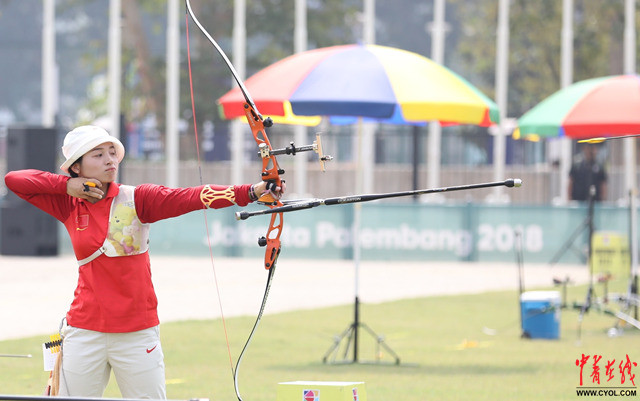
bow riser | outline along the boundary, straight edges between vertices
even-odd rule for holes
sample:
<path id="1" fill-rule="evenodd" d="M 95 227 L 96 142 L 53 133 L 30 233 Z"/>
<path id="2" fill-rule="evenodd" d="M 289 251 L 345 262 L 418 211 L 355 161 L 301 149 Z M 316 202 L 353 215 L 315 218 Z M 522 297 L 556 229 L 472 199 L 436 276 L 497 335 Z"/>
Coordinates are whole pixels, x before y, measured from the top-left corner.
<path id="1" fill-rule="evenodd" d="M 251 129 L 253 137 L 261 150 L 262 164 L 263 162 L 261 177 L 263 181 L 272 181 L 278 186 L 283 185 L 280 176 L 285 171 L 279 168 L 275 155 L 271 154 L 272 147 L 265 131 L 265 122 L 250 103 L 245 103 L 244 106 L 245 115 Z M 268 270 L 275 265 L 281 250 L 281 244 L 280 237 L 283 226 L 283 217 L 282 213 L 274 213 L 271 217 L 270 223 L 265 237 L 261 237 L 258 241 L 258 245 L 267 247 L 265 252 L 264 261 L 264 267 Z M 272 208 L 284 206 L 280 200 L 276 198 L 270 193 L 266 193 L 257 201 Z M 267 125 L 270 125 L 270 119 L 267 119 Z"/>

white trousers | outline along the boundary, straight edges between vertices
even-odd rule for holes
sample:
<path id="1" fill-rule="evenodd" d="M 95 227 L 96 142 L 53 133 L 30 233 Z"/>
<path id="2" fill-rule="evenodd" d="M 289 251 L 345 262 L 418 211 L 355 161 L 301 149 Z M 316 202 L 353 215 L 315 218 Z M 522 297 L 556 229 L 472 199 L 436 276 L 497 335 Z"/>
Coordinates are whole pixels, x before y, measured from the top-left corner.
<path id="1" fill-rule="evenodd" d="M 102 397 L 109 380 L 112 368 L 123 398 L 152 399 L 166 399 L 164 358 L 161 346 L 158 326 L 132 333 L 104 333 L 67 326 L 64 332 L 62 352 L 62 365 L 60 375 L 60 396 L 85 397 Z"/>

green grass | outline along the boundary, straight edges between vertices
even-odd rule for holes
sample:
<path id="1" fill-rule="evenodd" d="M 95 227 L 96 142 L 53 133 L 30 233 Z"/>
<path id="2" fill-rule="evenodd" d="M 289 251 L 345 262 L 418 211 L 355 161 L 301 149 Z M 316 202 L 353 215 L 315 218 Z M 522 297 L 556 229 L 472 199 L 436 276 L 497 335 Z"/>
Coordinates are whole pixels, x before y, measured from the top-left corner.
<path id="1" fill-rule="evenodd" d="M 622 336 L 609 338 L 606 331 L 615 323 L 614 317 L 592 310 L 584 317 L 580 342 L 578 342 L 578 310 L 562 309 L 560 340 L 521 340 L 517 293 L 512 292 L 493 292 L 483 294 L 424 298 L 361 306 L 362 321 L 384 337 L 386 342 L 401 358 L 401 364 L 322 364 L 322 357 L 333 343 L 334 336 L 342 332 L 353 319 L 351 306 L 285 313 L 265 316 L 245 356 L 240 371 L 240 392 L 246 401 L 276 401 L 277 382 L 298 380 L 321 381 L 365 381 L 368 401 L 476 400 L 578 400 L 575 390 L 579 383 L 579 371 L 574 362 L 582 355 L 603 355 L 603 360 L 624 358 L 628 354 L 632 361 L 639 362 L 638 342 L 640 331 L 628 327 Z M 231 368 L 222 323 L 217 320 L 180 322 L 163 324 L 161 330 L 165 355 L 168 397 L 172 399 L 207 398 L 214 400 L 235 400 Z M 43 371 L 40 350 L 43 337 L 0 342 L 0 354 L 34 354 L 32 359 L 0 358 L 0 394 L 36 395 L 41 392 L 47 376 Z M 253 317 L 226 319 L 234 364 L 253 323 Z M 373 360 L 376 355 L 375 343 L 366 332 L 361 331 L 360 360 Z M 586 292 L 585 287 L 569 288 L 568 302 L 583 302 Z M 120 397 L 113 376 L 105 397 Z M 483 327 L 495 329 L 496 335 L 484 334 Z M 382 361 L 393 362 L 389 354 L 382 353 Z M 588 383 L 591 370 L 585 368 L 584 380 Z M 618 371 L 613 385 L 620 385 Z M 601 368 L 604 382 L 604 364 Z"/>

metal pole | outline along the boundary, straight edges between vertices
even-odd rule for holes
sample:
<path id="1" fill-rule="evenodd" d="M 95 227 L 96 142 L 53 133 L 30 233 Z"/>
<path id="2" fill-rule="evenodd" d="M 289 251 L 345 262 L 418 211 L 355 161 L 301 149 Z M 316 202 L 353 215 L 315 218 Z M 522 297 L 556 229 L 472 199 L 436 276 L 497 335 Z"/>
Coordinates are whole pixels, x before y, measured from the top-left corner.
<path id="1" fill-rule="evenodd" d="M 415 190 L 419 189 L 419 176 L 420 154 L 420 127 L 415 124 L 412 128 L 412 139 L 413 143 L 412 162 L 412 189 Z M 418 201 L 418 196 L 414 195 L 414 200 Z"/>
<path id="2" fill-rule="evenodd" d="M 373 187 L 373 174 L 375 166 L 375 130 L 376 124 L 363 122 L 362 118 L 359 117 L 357 127 L 358 135 L 356 181 L 356 186 L 359 190 L 370 191 Z M 352 232 L 353 244 L 354 278 L 354 311 L 353 336 L 354 342 L 353 347 L 353 362 L 358 363 L 360 318 L 359 317 L 359 283 L 361 255 L 360 235 L 362 206 L 357 204 L 353 208 L 354 215 Z M 363 25 L 363 42 L 366 44 L 375 44 L 375 0 L 364 0 L 363 9 L 364 18 Z"/>
<path id="3" fill-rule="evenodd" d="M 636 138 L 632 137 L 623 139 L 625 151 L 625 170 L 626 184 L 630 198 L 631 221 L 630 222 L 630 242 L 631 264 L 631 284 L 637 293 L 638 259 L 638 244 L 636 198 L 637 194 L 636 187 Z M 635 0 L 625 0 L 625 17 L 624 40 L 624 70 L 625 74 L 635 74 L 636 70 L 636 28 L 635 21 L 636 9 Z M 637 318 L 637 304 L 636 304 L 634 316 Z"/>
<path id="4" fill-rule="evenodd" d="M 366 192 L 373 191 L 374 183 L 375 159 L 375 134 L 377 123 L 365 122 L 361 119 L 359 122 L 361 134 L 360 145 L 361 170 L 360 173 L 362 181 L 362 190 Z M 366 44 L 375 44 L 376 39 L 375 34 L 375 0 L 364 0 L 363 11 L 364 16 L 363 31 L 363 42 Z"/>
<path id="5" fill-rule="evenodd" d="M 624 74 L 634 74 L 636 71 L 636 32 L 635 19 L 636 9 L 635 0 L 625 0 L 625 16 L 624 39 Z"/>
<path id="6" fill-rule="evenodd" d="M 361 256 L 360 236 L 361 220 L 361 205 L 355 204 L 353 207 L 352 242 L 354 269 L 354 320 L 352 324 L 353 328 L 354 347 L 353 354 L 353 362 L 357 362 L 358 358 L 358 340 L 359 324 L 357 321 L 359 318 L 358 314 L 359 304 L 359 275 Z M 363 187 L 363 142 L 363 127 L 362 118 L 359 118 L 357 126 L 357 148 L 356 188 L 361 191 Z"/>
<path id="7" fill-rule="evenodd" d="M 307 9 L 306 0 L 295 0 L 295 14 L 294 37 L 294 53 L 299 53 L 307 50 L 307 38 L 308 34 L 307 27 Z M 304 156 L 295 158 L 294 163 L 294 170 L 295 186 L 297 193 L 301 196 L 307 196 L 308 192 L 307 186 L 308 178 L 307 174 L 308 168 L 308 161 L 307 157 Z M 307 142 L 307 128 L 303 126 L 299 125 L 294 127 L 294 134 L 295 142 L 299 144 Z"/>
<path id="8" fill-rule="evenodd" d="M 55 124 L 55 117 L 57 110 L 57 106 L 56 102 L 57 96 L 57 70 L 55 61 L 56 47 L 55 22 L 55 0 L 43 0 L 43 17 L 42 40 L 42 82 L 41 86 L 42 90 L 41 100 L 42 104 L 42 125 L 45 127 L 53 127 Z"/>
<path id="9" fill-rule="evenodd" d="M 167 70 L 166 87 L 166 161 L 166 182 L 169 187 L 175 187 L 179 186 L 178 177 L 179 145 L 178 136 L 179 100 L 179 83 L 180 75 L 179 71 L 180 59 L 180 50 L 179 41 L 180 37 L 179 24 L 179 0 L 168 0 L 167 19 L 167 45 L 166 66 Z"/>
<path id="10" fill-rule="evenodd" d="M 509 4 L 510 0 L 499 0 L 499 6 L 497 36 L 496 69 L 496 102 L 500 112 L 500 124 L 498 129 L 494 138 L 493 157 L 494 171 L 494 180 L 504 176 L 506 157 L 506 130 L 504 126 L 508 114 L 507 109 L 508 103 L 508 78 L 509 70 L 508 66 L 509 38 Z M 496 201 L 501 201 L 504 195 L 504 193 L 501 187 L 496 187 L 493 195 Z"/>
<path id="11" fill-rule="evenodd" d="M 234 0 L 234 7 L 233 44 L 233 65 L 235 66 L 239 79 L 244 80 L 246 72 L 246 0 Z M 231 177 L 231 183 L 240 183 L 244 181 L 243 177 L 244 159 L 244 123 L 234 119 L 231 123 L 232 162 Z"/>
<path id="12" fill-rule="evenodd" d="M 364 16 L 363 35 L 363 39 L 365 44 L 375 44 L 375 0 L 364 0 L 363 12 Z"/>
<path id="13" fill-rule="evenodd" d="M 572 84 L 573 80 L 573 55 L 574 51 L 573 46 L 573 19 L 574 9 L 573 0 L 563 0 L 561 43 L 561 88 L 565 88 Z M 558 140 L 558 145 L 560 149 L 559 194 L 559 198 L 562 203 L 567 203 L 569 195 L 568 192 L 569 176 L 572 160 L 572 144 L 569 138 L 563 137 Z"/>
<path id="14" fill-rule="evenodd" d="M 115 138 L 120 138 L 120 119 L 121 109 L 120 100 L 121 90 L 120 92 L 121 76 L 121 0 L 110 0 L 109 17 L 108 66 L 109 87 L 108 94 L 109 116 L 111 123 L 110 132 Z"/>
<path id="15" fill-rule="evenodd" d="M 357 363 L 359 359 L 358 351 L 359 345 L 359 337 L 360 315 L 359 316 L 360 304 L 359 299 L 356 295 L 355 301 L 353 331 L 354 340 L 353 359 L 353 363 Z"/>
<path id="16" fill-rule="evenodd" d="M 428 167 L 427 174 L 427 185 L 433 187 L 440 186 L 441 144 L 441 127 L 438 121 L 433 121 L 429 123 L 427 151 L 427 163 Z M 431 47 L 431 60 L 441 65 L 444 65 L 445 20 L 445 0 L 434 0 L 434 17 L 432 26 Z"/>
<path id="17" fill-rule="evenodd" d="M 631 305 L 630 301 L 632 297 L 637 296 L 637 270 L 638 260 L 637 249 L 638 245 L 637 243 L 638 239 L 637 232 L 637 203 L 635 189 L 629 190 L 629 228 L 630 234 L 629 239 L 630 265 L 630 279 L 628 295 L 629 300 L 627 304 Z M 634 302 L 634 316 L 637 320 L 638 305 Z"/>

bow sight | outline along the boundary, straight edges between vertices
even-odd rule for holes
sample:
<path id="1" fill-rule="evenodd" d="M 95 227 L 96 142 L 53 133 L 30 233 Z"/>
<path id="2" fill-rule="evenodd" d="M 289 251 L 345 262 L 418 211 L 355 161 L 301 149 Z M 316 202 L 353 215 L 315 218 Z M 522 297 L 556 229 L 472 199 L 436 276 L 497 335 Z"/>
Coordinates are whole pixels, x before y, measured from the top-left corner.
<path id="1" fill-rule="evenodd" d="M 293 141 L 290 142 L 290 146 L 282 149 L 270 149 L 264 144 L 260 144 L 259 149 L 259 155 L 264 158 L 271 156 L 281 155 L 285 154 L 295 156 L 299 152 L 314 151 L 318 156 L 321 167 L 321 171 L 325 172 L 325 167 L 324 163 L 333 160 L 332 156 L 323 154 L 320 132 L 316 134 L 316 140 L 312 144 L 298 147 L 295 146 Z M 281 174 L 285 172 L 282 169 Z"/>

